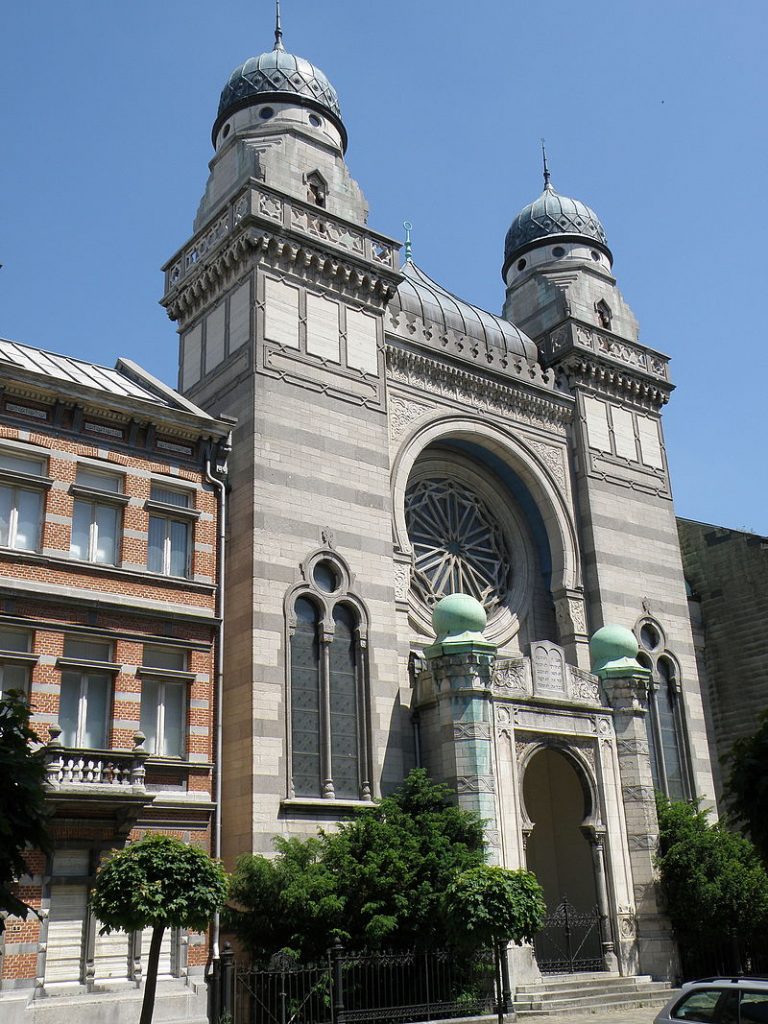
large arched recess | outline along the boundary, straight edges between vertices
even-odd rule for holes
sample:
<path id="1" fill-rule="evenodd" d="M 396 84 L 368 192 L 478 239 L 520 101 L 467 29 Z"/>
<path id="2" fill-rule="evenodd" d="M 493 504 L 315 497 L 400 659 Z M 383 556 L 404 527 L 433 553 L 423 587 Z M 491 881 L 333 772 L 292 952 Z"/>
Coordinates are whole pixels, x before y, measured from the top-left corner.
<path id="1" fill-rule="evenodd" d="M 463 416 L 448 415 L 417 425 L 407 436 L 394 461 L 392 477 L 395 545 L 403 552 L 411 553 L 411 546 L 406 527 L 404 506 L 406 488 L 413 466 L 423 451 L 436 443 L 454 445 L 460 450 L 481 457 L 513 491 L 523 507 L 529 511 L 530 525 L 541 541 L 545 541 L 553 594 L 564 589 L 575 589 L 581 586 L 580 561 L 576 531 L 566 498 L 547 466 L 520 437 L 499 426 Z"/>

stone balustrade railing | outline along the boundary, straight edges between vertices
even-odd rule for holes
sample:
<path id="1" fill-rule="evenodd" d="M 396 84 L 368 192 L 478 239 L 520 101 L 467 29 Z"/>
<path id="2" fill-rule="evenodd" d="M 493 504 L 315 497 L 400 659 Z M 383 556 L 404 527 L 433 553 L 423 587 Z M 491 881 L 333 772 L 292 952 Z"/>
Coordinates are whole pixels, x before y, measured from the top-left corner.
<path id="1" fill-rule="evenodd" d="M 83 748 L 64 747 L 59 738 L 62 731 L 58 725 L 51 725 L 50 730 L 51 738 L 46 748 L 46 780 L 49 787 L 54 790 L 85 786 L 109 787 L 111 791 L 145 789 L 145 763 L 148 753 L 142 748 L 146 737 L 141 733 L 134 734 L 134 748 L 130 751 L 96 751 Z"/>

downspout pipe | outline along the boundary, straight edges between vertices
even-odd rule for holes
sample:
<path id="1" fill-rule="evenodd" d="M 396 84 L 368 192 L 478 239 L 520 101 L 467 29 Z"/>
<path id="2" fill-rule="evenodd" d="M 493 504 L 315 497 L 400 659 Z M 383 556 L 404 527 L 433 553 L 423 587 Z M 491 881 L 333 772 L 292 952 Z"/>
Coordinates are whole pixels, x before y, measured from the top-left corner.
<path id="1" fill-rule="evenodd" d="M 215 650 L 214 686 L 215 698 L 214 790 L 213 797 L 214 802 L 213 857 L 220 860 L 222 849 L 222 818 L 221 811 L 222 789 L 223 727 L 222 709 L 224 664 L 224 635 L 226 528 L 226 484 L 218 474 L 226 473 L 226 462 L 232 447 L 232 433 L 214 449 L 213 443 L 209 442 L 204 472 L 206 479 L 217 492 L 217 533 L 216 602 L 215 613 L 217 624 Z M 212 924 L 212 959 L 217 962 L 220 958 L 220 912 L 216 911 Z"/>

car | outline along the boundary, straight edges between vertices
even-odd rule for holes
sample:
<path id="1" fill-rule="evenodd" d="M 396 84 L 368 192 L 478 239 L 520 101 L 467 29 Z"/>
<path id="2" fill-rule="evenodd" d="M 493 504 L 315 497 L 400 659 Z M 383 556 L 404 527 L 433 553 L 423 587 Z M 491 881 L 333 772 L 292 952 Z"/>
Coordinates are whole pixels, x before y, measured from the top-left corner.
<path id="1" fill-rule="evenodd" d="M 681 1021 L 705 1022 L 709 1024 L 768 1024 L 768 978 L 758 977 L 733 976 L 729 977 L 711 977 L 685 983 L 680 991 L 674 996 L 654 1019 L 654 1024 L 674 1024 Z"/>

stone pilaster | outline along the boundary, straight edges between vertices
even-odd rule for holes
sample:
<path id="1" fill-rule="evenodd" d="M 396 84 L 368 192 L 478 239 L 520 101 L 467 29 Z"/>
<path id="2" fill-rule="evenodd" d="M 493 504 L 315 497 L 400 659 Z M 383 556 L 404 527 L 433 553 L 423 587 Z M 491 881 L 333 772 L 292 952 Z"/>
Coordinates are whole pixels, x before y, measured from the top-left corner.
<path id="1" fill-rule="evenodd" d="M 658 978 L 670 978 L 677 974 L 677 952 L 668 919 L 660 906 L 658 880 L 654 859 L 658 844 L 658 828 L 646 725 L 649 673 L 635 663 L 599 672 L 613 708 L 620 776 L 636 911 L 636 940 L 640 971 Z"/>
<path id="2" fill-rule="evenodd" d="M 465 595 L 452 595 L 439 603 L 434 613 L 438 642 L 425 650 L 426 668 L 418 677 L 414 705 L 419 714 L 421 751 L 424 765 L 435 781 L 442 782 L 455 789 L 459 806 L 478 813 L 484 821 L 490 861 L 497 863 L 499 859 L 499 834 L 496 809 L 496 789 L 493 755 L 491 687 L 496 648 L 482 637 L 485 615 L 480 605 Z M 441 622 L 440 613 L 450 612 L 449 621 Z"/>

